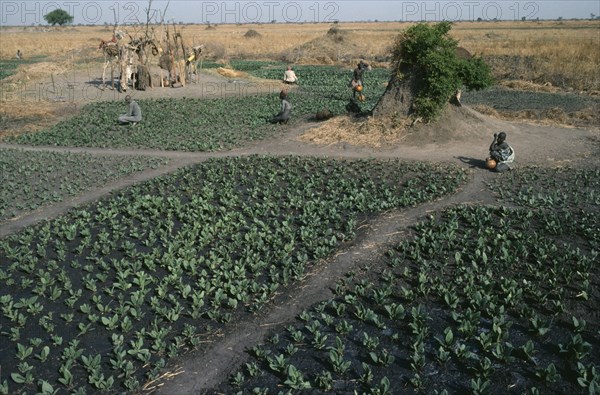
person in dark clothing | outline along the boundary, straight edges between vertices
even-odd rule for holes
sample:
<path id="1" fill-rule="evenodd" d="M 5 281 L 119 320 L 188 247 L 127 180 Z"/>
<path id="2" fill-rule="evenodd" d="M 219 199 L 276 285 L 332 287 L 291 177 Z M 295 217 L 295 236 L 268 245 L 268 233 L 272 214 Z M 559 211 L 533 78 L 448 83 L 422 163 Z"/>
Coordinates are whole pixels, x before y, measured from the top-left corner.
<path id="1" fill-rule="evenodd" d="M 498 172 L 502 172 L 507 170 L 511 170 L 515 155 L 514 149 L 506 142 L 506 132 L 494 133 L 494 139 L 489 148 L 490 158 L 496 160 L 496 165 L 494 170 Z"/>
<path id="2" fill-rule="evenodd" d="M 370 69 L 370 66 L 362 60 L 357 64 L 357 66 L 353 72 L 353 79 L 359 82 L 362 86 L 363 79 L 363 75 L 364 71 Z"/>
<path id="3" fill-rule="evenodd" d="M 287 124 L 290 117 L 291 113 L 292 106 L 288 98 L 287 91 L 282 90 L 279 95 L 281 102 L 281 109 L 279 113 L 272 118 L 269 122 L 272 123 Z"/>
<path id="4" fill-rule="evenodd" d="M 363 77 L 364 71 L 370 69 L 370 67 L 368 64 L 361 60 L 357 65 L 353 72 L 353 76 L 349 84 L 353 91 L 353 98 L 356 98 L 357 93 L 358 95 L 359 101 L 364 101 L 364 97 L 362 92 L 364 88 L 363 83 Z"/>

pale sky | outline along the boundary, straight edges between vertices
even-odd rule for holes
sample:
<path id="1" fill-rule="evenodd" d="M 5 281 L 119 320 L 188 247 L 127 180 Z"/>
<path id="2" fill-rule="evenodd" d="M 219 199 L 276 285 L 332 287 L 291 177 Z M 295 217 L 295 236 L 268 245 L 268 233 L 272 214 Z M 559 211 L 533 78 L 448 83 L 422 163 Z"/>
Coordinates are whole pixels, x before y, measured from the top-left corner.
<path id="1" fill-rule="evenodd" d="M 307 22 L 360 21 L 424 21 L 492 20 L 551 19 L 590 18 L 591 14 L 600 16 L 600 0 L 544 0 L 532 1 L 502 0 L 488 1 L 460 0 L 454 1 L 354 0 L 321 1 L 309 0 L 282 1 L 270 0 L 244 1 L 230 1 L 170 0 L 154 0 L 151 5 L 153 21 L 158 21 L 166 6 L 165 20 L 171 22 L 224 24 L 229 23 Z M 146 22 L 147 1 L 107 0 L 60 0 L 48 1 L 0 0 L 0 26 L 46 24 L 42 16 L 60 7 L 74 17 L 73 24 L 114 24 L 115 16 L 120 24 Z"/>

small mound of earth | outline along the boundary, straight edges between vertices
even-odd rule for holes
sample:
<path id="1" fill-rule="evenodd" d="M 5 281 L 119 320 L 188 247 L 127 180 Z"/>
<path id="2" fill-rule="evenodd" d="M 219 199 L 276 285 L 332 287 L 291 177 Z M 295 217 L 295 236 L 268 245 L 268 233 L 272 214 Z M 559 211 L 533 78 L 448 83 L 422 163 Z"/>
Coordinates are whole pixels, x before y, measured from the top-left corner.
<path id="1" fill-rule="evenodd" d="M 479 139 L 483 141 L 488 141 L 490 136 L 497 132 L 501 131 L 504 123 L 496 121 L 477 112 L 467 107 L 459 107 L 448 104 L 438 119 L 429 123 L 416 122 L 410 129 L 404 140 L 408 144 L 416 146 L 421 146 L 431 144 L 444 145 L 450 143 L 459 143 L 463 141 L 471 141 Z"/>
<path id="2" fill-rule="evenodd" d="M 258 32 L 256 30 L 250 29 L 244 35 L 245 38 L 259 38 L 263 36 Z"/>
<path id="3" fill-rule="evenodd" d="M 307 63 L 334 64 L 340 61 L 345 61 L 356 58 L 357 54 L 363 53 L 365 49 L 364 45 L 358 37 L 353 33 L 341 30 L 334 25 L 324 36 L 316 38 L 290 50 L 283 54 L 284 60 L 295 63 Z"/>
<path id="4" fill-rule="evenodd" d="M 339 43 L 345 41 L 347 34 L 347 32 L 340 29 L 336 26 L 333 26 L 327 31 L 326 36 L 330 38 L 334 41 Z"/>

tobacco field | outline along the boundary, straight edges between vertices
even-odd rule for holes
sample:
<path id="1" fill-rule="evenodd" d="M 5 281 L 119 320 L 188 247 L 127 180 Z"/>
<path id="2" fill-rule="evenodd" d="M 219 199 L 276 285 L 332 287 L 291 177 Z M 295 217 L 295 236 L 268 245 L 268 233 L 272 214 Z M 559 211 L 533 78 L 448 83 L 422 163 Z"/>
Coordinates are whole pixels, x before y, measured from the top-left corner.
<path id="1" fill-rule="evenodd" d="M 464 103 L 470 105 L 482 104 L 487 105 L 497 110 L 516 111 L 525 109 L 532 110 L 546 110 L 555 108 L 559 108 L 567 112 L 574 112 L 583 110 L 587 108 L 593 108 L 600 112 L 600 99 L 594 96 L 590 96 L 578 95 L 574 93 L 556 93 L 525 91 L 519 91 L 498 87 L 495 87 L 479 91 L 465 92 L 460 100 Z"/>
<path id="2" fill-rule="evenodd" d="M 200 346 L 202 341 L 244 312 L 256 312 L 273 297 L 276 291 L 301 280 L 308 269 L 353 237 L 357 226 L 366 217 L 385 210 L 416 205 L 455 191 L 465 180 L 465 170 L 426 164 L 368 160 L 346 161 L 311 158 L 254 156 L 245 158 L 215 159 L 141 184 L 47 222 L 23 230 L 0 240 L 0 284 L 1 332 L 0 364 L 3 368 L 0 393 L 114 393 L 139 390 L 144 383 L 159 376 L 167 360 Z"/>
<path id="3" fill-rule="evenodd" d="M 335 297 L 303 312 L 295 322 L 272 332 L 265 341 L 248 349 L 249 361 L 211 394 L 405 394 L 416 393 L 439 394 L 463 393 L 480 394 L 596 394 L 600 392 L 599 307 L 600 187 L 599 170 L 551 169 L 528 168 L 516 171 L 511 177 L 494 179 L 488 186 L 497 196 L 500 206 L 460 206 L 432 214 L 414 227 L 412 237 L 388 251 L 386 259 L 377 270 L 367 266 L 350 274 L 333 285 Z"/>
<path id="4" fill-rule="evenodd" d="M 269 95 L 252 94 L 255 90 L 250 86 L 246 95 L 213 99 L 147 99 L 138 101 L 145 120 L 134 127 L 116 125 L 115 119 L 126 110 L 122 102 L 102 102 L 85 105 L 78 115 L 43 131 L 6 138 L 6 142 L 20 144 L 115 148 L 127 147 L 191 151 L 220 151 L 242 146 L 250 142 L 276 135 L 280 129 L 266 121 L 280 110 L 279 91 Z M 352 71 L 330 66 L 299 66 L 297 70 L 302 79 L 299 88 L 289 93 L 293 108 L 291 125 L 313 117 L 320 110 L 327 108 L 335 114 L 346 113 L 345 107 L 352 92 L 347 86 Z M 388 72 L 384 69 L 374 69 L 365 78 L 366 94 L 368 99 L 361 106 L 366 110 L 371 109 L 385 88 Z M 265 62 L 238 62 L 234 65 L 260 78 L 281 79 L 281 67 L 276 68 Z"/>
<path id="5" fill-rule="evenodd" d="M 17 149 L 8 149 L 0 148 L 0 183 L 4 192 L 0 195 L 0 222 L 49 204 L 61 201 L 68 197 L 74 196 L 85 190 L 104 185 L 108 182 L 145 169 L 154 168 L 167 162 L 166 160 L 139 156 L 129 157 L 98 156 L 83 153 L 35 152 L 28 152 Z"/>
<path id="6" fill-rule="evenodd" d="M 146 384 L 162 376 L 173 361 L 204 349 L 244 318 L 258 316 L 280 294 L 301 285 L 311 271 L 358 238 L 360 226 L 384 212 L 407 210 L 454 194 L 472 180 L 473 172 L 451 164 L 375 159 L 331 159 L 312 157 L 251 155 L 242 157 L 215 158 L 139 183 L 0 239 L 0 394 L 143 394 Z M 304 310 L 294 321 L 275 326 L 265 340 L 246 348 L 247 360 L 209 394 L 342 394 L 355 395 L 414 394 L 600 394 L 600 269 L 600 170 L 593 166 L 552 168 L 518 167 L 509 173 L 485 179 L 484 190 L 495 198 L 494 204 L 469 203 L 427 212 L 399 244 L 390 246 L 381 261 L 357 268 L 330 285 L 335 297 Z M 279 110 L 278 93 L 209 99 L 139 99 L 146 120 L 133 127 L 115 125 L 116 117 L 124 111 L 123 102 L 103 102 L 83 107 L 79 114 L 37 133 L 7 138 L 9 143 L 73 147 L 130 148 L 212 152 L 241 147 L 310 121 L 323 107 L 342 115 L 349 98 L 351 70 L 330 66 L 296 66 L 300 84 L 290 92 L 294 116 L 288 125 L 271 126 L 266 120 Z M 0 224 L 126 176 L 166 164 L 168 160 L 148 157 L 49 152 L 2 148 L 0 152 Z M 598 105 L 597 99 L 560 94 L 520 93 L 519 100 L 540 109 L 558 106 L 572 111 Z M 475 94 L 465 93 L 462 101 L 515 111 L 515 92 L 495 88 Z M 283 63 L 235 60 L 230 66 L 259 78 L 280 80 Z M 389 72 L 383 68 L 365 72 L 365 110 L 371 109 L 385 88 Z"/>

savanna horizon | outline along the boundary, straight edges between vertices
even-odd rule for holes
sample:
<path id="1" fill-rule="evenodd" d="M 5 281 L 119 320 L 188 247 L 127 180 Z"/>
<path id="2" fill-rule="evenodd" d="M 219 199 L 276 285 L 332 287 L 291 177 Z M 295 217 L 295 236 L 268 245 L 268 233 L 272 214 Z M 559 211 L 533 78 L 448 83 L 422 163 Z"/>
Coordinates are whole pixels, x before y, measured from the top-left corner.
<path id="1" fill-rule="evenodd" d="M 415 23 L 403 22 L 340 22 L 335 24 L 328 23 L 244 24 L 212 25 L 176 25 L 177 32 L 181 32 L 186 47 L 203 44 L 209 49 L 207 56 L 225 62 L 230 59 L 256 59 L 287 60 L 294 51 L 297 63 L 312 64 L 334 63 L 352 65 L 356 59 L 364 58 L 369 60 L 386 59 L 396 36 Z M 544 83 L 544 76 L 562 75 L 576 89 L 599 90 L 600 83 L 597 75 L 600 21 L 578 20 L 561 21 L 455 22 L 450 35 L 459 40 L 459 44 L 474 54 L 486 57 L 501 57 L 506 56 L 532 59 L 533 65 L 530 75 L 521 75 L 522 79 Z M 20 49 L 26 58 L 45 57 L 44 61 L 69 61 L 75 64 L 102 60 L 102 52 L 97 48 L 100 41 L 112 38 L 113 26 L 77 26 L 60 28 L 22 27 L 2 27 L 2 45 L 0 49 L 0 59 L 12 59 Z M 327 56 L 309 56 L 311 48 L 320 46 L 320 41 L 333 26 L 346 33 L 339 45 L 324 49 L 330 52 Z M 128 26 L 119 27 L 133 36 L 140 33 L 145 26 Z M 247 38 L 243 36 L 251 29 L 257 31 L 261 37 Z M 157 36 L 164 34 L 164 27 L 151 25 Z"/>

